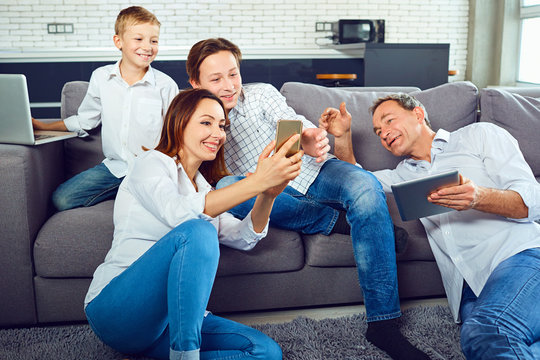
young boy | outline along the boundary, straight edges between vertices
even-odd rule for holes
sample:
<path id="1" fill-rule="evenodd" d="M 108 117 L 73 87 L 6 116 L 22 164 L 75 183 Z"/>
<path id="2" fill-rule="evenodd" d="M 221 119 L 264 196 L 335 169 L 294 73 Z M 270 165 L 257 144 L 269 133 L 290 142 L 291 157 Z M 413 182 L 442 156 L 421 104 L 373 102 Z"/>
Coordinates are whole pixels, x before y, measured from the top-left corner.
<path id="1" fill-rule="evenodd" d="M 288 106 L 283 96 L 272 85 L 259 83 L 243 86 L 240 74 L 241 51 L 237 46 L 226 39 L 219 38 L 200 41 L 191 48 L 186 64 L 187 71 L 192 87 L 206 89 L 218 96 L 224 103 L 230 122 L 225 148 L 225 159 L 229 171 L 236 175 L 242 175 L 255 170 L 259 151 L 275 137 L 276 122 L 280 119 L 299 119 L 303 121 L 302 146 L 305 154 L 300 175 L 276 198 L 270 217 L 270 224 L 307 234 L 321 233 L 327 235 L 340 225 L 341 213 L 346 212 L 347 230 L 351 235 L 360 284 L 363 291 L 368 322 L 367 339 L 387 353 L 394 359 L 430 359 L 427 355 L 412 346 L 399 331 L 398 319 L 401 315 L 399 302 L 393 227 L 381 186 L 374 176 L 356 166 L 334 158 L 325 160 L 329 148 L 325 130 L 318 128 Z M 253 203 L 253 199 L 230 210 L 232 214 L 240 218 L 245 217 Z M 218 187 L 236 181 L 239 177 L 226 177 L 219 182 Z M 346 143 L 346 139 L 340 139 L 333 129 L 329 128 L 340 145 Z"/>
<path id="2" fill-rule="evenodd" d="M 57 122 L 49 123 L 33 120 L 34 129 L 74 131 L 81 137 L 89 136 L 87 132 L 101 124 L 102 146 L 105 159 L 98 165 L 75 176 L 59 186 L 53 194 L 53 203 L 59 211 L 84 206 L 89 206 L 114 197 L 132 159 L 142 152 L 142 147 L 153 148 L 158 142 L 165 113 L 171 101 L 178 92 L 178 86 L 170 77 L 150 66 L 157 54 L 160 28 L 160 23 L 152 13 L 140 6 L 132 6 L 121 11 L 117 17 L 113 39 L 115 45 L 122 53 L 122 57 L 117 63 L 96 69 L 91 76 L 88 91 L 78 110 L 78 114 Z"/>

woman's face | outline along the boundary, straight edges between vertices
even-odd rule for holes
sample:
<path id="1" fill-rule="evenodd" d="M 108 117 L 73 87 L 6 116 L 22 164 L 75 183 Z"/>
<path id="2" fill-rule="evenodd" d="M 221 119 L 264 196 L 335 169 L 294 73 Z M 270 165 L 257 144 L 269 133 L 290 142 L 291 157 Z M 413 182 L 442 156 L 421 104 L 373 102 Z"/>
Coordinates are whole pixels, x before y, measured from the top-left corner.
<path id="1" fill-rule="evenodd" d="M 205 98 L 200 101 L 193 115 L 188 122 L 183 135 L 182 162 L 186 161 L 190 163 L 195 162 L 210 161 L 215 159 L 218 151 L 224 143 L 226 138 L 225 131 L 226 120 L 223 109 L 217 101 Z"/>

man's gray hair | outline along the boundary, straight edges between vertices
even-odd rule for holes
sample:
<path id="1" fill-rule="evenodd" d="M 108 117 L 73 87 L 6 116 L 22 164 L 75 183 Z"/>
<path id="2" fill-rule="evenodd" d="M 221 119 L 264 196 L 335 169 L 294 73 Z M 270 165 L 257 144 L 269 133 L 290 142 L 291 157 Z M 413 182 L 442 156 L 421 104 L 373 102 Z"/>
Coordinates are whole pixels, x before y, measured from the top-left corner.
<path id="1" fill-rule="evenodd" d="M 415 107 L 419 107 L 423 109 L 424 113 L 424 119 L 426 124 L 431 128 L 431 124 L 429 120 L 427 111 L 422 103 L 413 96 L 405 93 L 397 93 L 378 98 L 369 109 L 372 116 L 377 108 L 383 103 L 387 101 L 392 100 L 396 102 L 404 109 L 412 111 Z"/>

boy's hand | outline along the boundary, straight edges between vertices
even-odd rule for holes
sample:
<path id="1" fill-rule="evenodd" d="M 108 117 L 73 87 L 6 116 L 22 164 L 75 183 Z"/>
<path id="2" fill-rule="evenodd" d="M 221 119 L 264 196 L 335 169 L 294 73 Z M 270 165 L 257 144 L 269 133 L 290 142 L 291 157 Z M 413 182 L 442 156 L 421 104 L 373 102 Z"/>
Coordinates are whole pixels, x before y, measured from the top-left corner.
<path id="1" fill-rule="evenodd" d="M 333 135 L 337 138 L 341 137 L 349 133 L 351 129 L 351 122 L 352 118 L 351 114 L 347 111 L 345 101 L 340 104 L 339 110 L 334 108 L 330 107 L 324 110 L 319 119 L 319 128 L 325 129 L 329 133 Z"/>
<path id="2" fill-rule="evenodd" d="M 316 162 L 321 162 L 325 160 L 327 156 L 328 151 L 330 150 L 329 141 L 326 130 L 319 128 L 305 128 L 302 133 L 301 144 L 303 149 L 306 154 L 316 158 Z"/>
<path id="3" fill-rule="evenodd" d="M 32 118 L 32 125 L 35 130 L 39 130 L 58 131 L 68 131 L 67 126 L 66 128 L 65 123 L 61 120 L 50 122 L 45 123 L 47 122 L 40 121 L 34 118 Z"/>
<path id="4" fill-rule="evenodd" d="M 46 126 L 45 123 L 42 122 L 32 117 L 32 124 L 34 129 L 39 130 L 45 130 Z"/>

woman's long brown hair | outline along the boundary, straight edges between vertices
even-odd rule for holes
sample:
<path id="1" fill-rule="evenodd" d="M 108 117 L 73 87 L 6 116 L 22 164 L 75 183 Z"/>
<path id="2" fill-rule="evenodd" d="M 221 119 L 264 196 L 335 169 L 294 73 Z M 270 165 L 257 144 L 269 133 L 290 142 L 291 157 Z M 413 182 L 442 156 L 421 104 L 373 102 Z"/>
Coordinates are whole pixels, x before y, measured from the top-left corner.
<path id="1" fill-rule="evenodd" d="M 182 91 L 173 99 L 166 114 L 159 142 L 155 149 L 171 157 L 177 156 L 183 146 L 183 136 L 185 129 L 201 100 L 206 99 L 210 99 L 219 103 L 224 112 L 227 126 L 229 123 L 227 113 L 221 100 L 210 92 L 203 89 L 189 89 Z M 204 161 L 199 168 L 200 172 L 211 185 L 215 185 L 222 177 L 229 175 L 224 160 L 224 150 L 222 146 L 217 153 L 215 159 L 211 161 Z"/>

